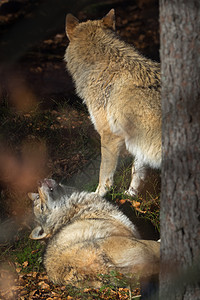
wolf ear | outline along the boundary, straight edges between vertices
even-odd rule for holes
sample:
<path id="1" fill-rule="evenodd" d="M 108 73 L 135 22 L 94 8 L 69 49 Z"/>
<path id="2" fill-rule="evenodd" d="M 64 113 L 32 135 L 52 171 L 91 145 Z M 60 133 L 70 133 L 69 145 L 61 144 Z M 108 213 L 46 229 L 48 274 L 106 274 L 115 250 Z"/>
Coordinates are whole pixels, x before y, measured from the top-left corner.
<path id="1" fill-rule="evenodd" d="M 71 14 L 67 14 L 66 19 L 66 24 L 65 28 L 67 37 L 70 39 L 68 40 L 71 40 L 73 36 L 73 32 L 75 28 L 79 23 L 79 20 Z"/>
<path id="2" fill-rule="evenodd" d="M 102 19 L 103 23 L 105 26 L 114 30 L 115 30 L 115 10 L 113 9 L 111 9 L 106 16 Z"/>
<path id="3" fill-rule="evenodd" d="M 37 193 L 28 193 L 28 197 L 33 201 L 40 195 Z"/>
<path id="4" fill-rule="evenodd" d="M 46 237 L 47 237 L 47 235 L 44 231 L 41 226 L 36 226 L 38 227 L 35 227 L 29 236 L 30 239 L 37 240 L 42 239 Z"/>

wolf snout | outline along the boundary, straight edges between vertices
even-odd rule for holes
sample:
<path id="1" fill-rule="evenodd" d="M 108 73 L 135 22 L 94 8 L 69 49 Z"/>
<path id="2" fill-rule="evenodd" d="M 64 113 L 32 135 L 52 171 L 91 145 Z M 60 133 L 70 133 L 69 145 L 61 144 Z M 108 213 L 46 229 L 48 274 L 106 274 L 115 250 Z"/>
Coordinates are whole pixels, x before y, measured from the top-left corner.
<path id="1" fill-rule="evenodd" d="M 43 181 L 42 180 L 38 180 L 37 182 L 37 186 L 40 187 L 42 187 Z"/>
<path id="2" fill-rule="evenodd" d="M 57 184 L 55 180 L 51 179 L 50 179 L 44 178 L 46 179 L 40 180 L 38 182 L 38 186 L 40 187 L 45 186 L 51 189 L 55 187 Z"/>

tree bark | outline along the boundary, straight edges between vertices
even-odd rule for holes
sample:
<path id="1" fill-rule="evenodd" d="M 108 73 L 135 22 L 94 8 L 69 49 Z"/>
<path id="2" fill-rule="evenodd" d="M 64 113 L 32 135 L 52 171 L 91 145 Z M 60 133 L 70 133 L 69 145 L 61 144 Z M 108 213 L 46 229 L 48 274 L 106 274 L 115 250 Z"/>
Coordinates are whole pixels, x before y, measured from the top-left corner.
<path id="1" fill-rule="evenodd" d="M 162 103 L 163 123 L 162 128 L 163 132 L 162 141 L 163 145 L 162 164 L 162 185 L 161 208 L 161 261 L 160 284 L 160 300 L 187 299 L 200 299 L 200 96 L 200 0 L 160 0 L 161 67 L 162 79 Z"/>

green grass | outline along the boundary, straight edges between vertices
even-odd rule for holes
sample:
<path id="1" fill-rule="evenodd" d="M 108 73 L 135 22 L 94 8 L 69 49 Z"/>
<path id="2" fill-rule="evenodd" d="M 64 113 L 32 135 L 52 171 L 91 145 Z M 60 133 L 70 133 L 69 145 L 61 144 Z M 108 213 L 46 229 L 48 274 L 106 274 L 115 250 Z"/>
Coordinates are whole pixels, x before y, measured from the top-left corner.
<path id="1" fill-rule="evenodd" d="M 45 245 L 42 243 L 38 241 L 31 240 L 28 236 L 29 235 L 25 235 L 24 237 L 14 243 L 14 244 L 7 248 L 2 248 L 0 254 L 0 259 L 1 261 L 10 260 L 14 263 L 16 264 L 20 271 L 26 273 L 32 271 L 37 271 L 35 272 L 44 271 L 44 269 L 42 263 L 42 257 Z"/>
<path id="2" fill-rule="evenodd" d="M 157 230 L 160 232 L 160 195 L 156 196 L 149 195 L 149 198 L 148 196 L 145 202 L 142 197 L 139 197 L 138 200 L 140 201 L 141 205 L 140 204 L 140 209 L 146 213 L 140 213 L 140 212 L 136 210 L 137 215 L 146 219 L 150 220 Z"/>
<path id="3" fill-rule="evenodd" d="M 131 176 L 132 160 L 129 158 L 122 162 L 120 166 L 117 170 L 114 177 L 114 183 L 112 188 L 108 192 L 105 197 L 110 201 L 113 202 L 123 203 L 123 199 L 129 202 L 137 217 L 146 219 L 150 221 L 155 227 L 160 232 L 160 188 L 159 183 L 156 178 L 159 177 L 159 172 L 155 172 L 154 176 L 148 176 L 146 184 L 150 191 L 143 189 L 146 191 L 134 197 L 129 196 L 124 192 L 127 190 L 130 183 Z M 89 191 L 95 191 L 97 186 L 98 185 L 88 185 L 84 188 Z M 134 203 L 134 202 L 138 202 L 139 205 L 138 210 Z"/>

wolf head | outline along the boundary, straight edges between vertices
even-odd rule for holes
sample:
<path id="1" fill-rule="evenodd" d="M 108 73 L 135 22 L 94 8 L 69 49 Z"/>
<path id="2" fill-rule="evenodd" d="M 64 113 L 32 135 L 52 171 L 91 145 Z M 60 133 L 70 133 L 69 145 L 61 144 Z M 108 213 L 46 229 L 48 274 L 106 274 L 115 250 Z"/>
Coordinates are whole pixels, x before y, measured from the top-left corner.
<path id="1" fill-rule="evenodd" d="M 70 41 L 72 40 L 75 35 L 75 31 L 76 29 L 80 24 L 78 19 L 76 18 L 71 14 L 67 14 L 66 19 L 66 33 Z M 92 22 L 96 22 L 99 26 L 112 29 L 113 30 L 115 30 L 115 13 L 114 9 L 111 9 L 107 15 L 100 20 L 96 21 L 89 21 Z"/>
<path id="2" fill-rule="evenodd" d="M 35 220 L 38 225 L 32 232 L 30 236 L 31 239 L 41 239 L 54 236 L 62 227 L 77 221 L 77 219 L 96 219 L 109 220 L 114 223 L 121 224 L 127 228 L 135 237 L 139 237 L 137 230 L 130 220 L 114 205 L 110 203 L 96 193 L 80 192 L 71 187 L 60 184 L 57 184 L 53 179 L 45 179 L 40 185 L 38 189 L 38 193 L 29 193 L 29 197 L 33 202 L 33 209 L 35 216 Z"/>
<path id="3" fill-rule="evenodd" d="M 78 191 L 74 189 L 74 188 L 62 185 L 63 184 L 56 183 L 56 181 L 52 179 L 44 179 L 40 184 L 38 188 L 38 193 L 28 193 L 29 198 L 33 201 L 33 209 L 35 217 L 35 221 L 39 224 L 32 232 L 30 236 L 31 239 L 41 239 L 46 238 L 50 236 L 51 228 L 51 224 L 48 223 L 48 221 L 53 212 L 59 209 L 66 200 L 66 198 L 70 197 L 73 192 Z"/>

